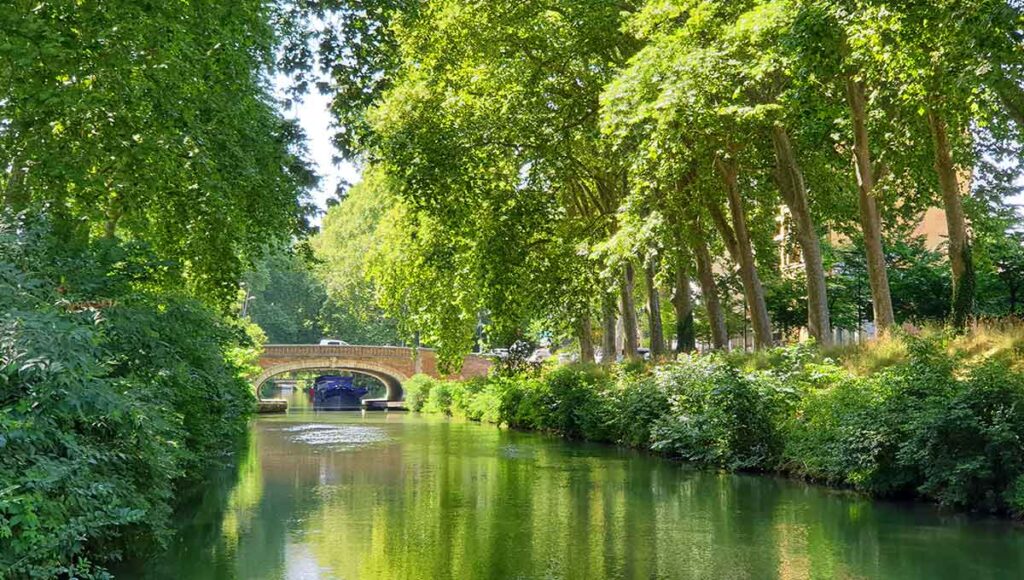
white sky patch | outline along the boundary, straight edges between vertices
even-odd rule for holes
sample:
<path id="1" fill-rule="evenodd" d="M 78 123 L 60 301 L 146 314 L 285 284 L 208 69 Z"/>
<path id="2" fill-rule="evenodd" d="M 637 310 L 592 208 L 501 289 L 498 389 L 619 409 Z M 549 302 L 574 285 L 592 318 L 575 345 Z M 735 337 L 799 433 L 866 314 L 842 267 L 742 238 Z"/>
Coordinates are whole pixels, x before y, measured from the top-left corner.
<path id="1" fill-rule="evenodd" d="M 335 196 L 338 185 L 343 181 L 354 184 L 361 180 L 361 170 L 357 165 L 346 160 L 335 164 L 337 153 L 332 142 L 333 128 L 333 118 L 330 112 L 330 97 L 315 91 L 305 95 L 282 113 L 287 119 L 296 119 L 306 134 L 309 160 L 313 163 L 314 169 L 321 178 L 318 188 L 310 194 L 318 208 L 325 211 L 327 199 Z M 275 80 L 275 90 L 279 96 L 283 96 L 287 87 L 288 79 L 279 75 Z M 314 225 L 320 225 L 322 215 L 318 215 L 312 221 Z"/>

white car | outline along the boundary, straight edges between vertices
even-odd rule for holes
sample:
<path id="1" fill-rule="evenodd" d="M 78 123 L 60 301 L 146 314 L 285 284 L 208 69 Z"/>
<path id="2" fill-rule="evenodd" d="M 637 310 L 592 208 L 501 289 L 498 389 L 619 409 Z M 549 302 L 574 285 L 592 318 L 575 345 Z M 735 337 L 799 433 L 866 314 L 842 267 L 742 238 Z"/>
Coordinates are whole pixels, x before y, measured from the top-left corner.
<path id="1" fill-rule="evenodd" d="M 526 361 L 532 364 L 540 364 L 542 363 L 552 356 L 552 354 L 549 348 L 537 348 Z"/>
<path id="2" fill-rule="evenodd" d="M 346 342 L 341 340 L 335 339 L 321 339 L 319 345 L 324 346 L 351 346 Z"/>

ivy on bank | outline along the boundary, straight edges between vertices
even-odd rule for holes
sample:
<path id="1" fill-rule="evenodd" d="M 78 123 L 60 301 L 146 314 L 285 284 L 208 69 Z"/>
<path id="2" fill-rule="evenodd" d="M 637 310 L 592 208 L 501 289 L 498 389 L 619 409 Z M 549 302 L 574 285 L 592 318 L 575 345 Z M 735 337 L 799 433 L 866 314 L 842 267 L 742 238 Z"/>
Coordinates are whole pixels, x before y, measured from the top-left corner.
<path id="1" fill-rule="evenodd" d="M 406 385 L 407 401 L 412 410 L 453 415 L 523 429 L 551 432 L 567 438 L 616 443 L 650 450 L 705 466 L 735 470 L 779 472 L 828 484 L 849 487 L 880 497 L 913 497 L 955 508 L 1024 516 L 1024 375 L 1020 364 L 1024 350 L 1024 339 L 1018 338 L 1002 356 L 974 360 L 965 351 L 950 350 L 949 339 L 901 337 L 906 358 L 868 376 L 861 376 L 803 346 L 778 349 L 765 356 L 766 369 L 750 370 L 722 355 L 680 357 L 678 361 L 650 368 L 579 366 L 563 367 L 540 374 L 443 383 L 420 375 Z"/>

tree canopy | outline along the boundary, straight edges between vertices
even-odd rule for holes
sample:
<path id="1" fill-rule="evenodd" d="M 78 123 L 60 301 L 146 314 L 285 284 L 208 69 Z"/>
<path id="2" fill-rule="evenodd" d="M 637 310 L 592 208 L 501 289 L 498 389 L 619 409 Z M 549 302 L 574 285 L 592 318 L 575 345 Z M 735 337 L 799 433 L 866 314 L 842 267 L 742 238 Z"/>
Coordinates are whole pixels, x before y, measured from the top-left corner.
<path id="1" fill-rule="evenodd" d="M 268 77 L 278 36 L 273 24 L 275 7 L 262 0 L 226 3 L 209 0 L 192 0 L 172 4 L 123 0 L 99 2 L 56 1 L 43 3 L 14 0 L 0 16 L 0 200 L 15 211 L 44 209 L 63 222 L 68 237 L 116 237 L 148 243 L 160 257 L 176 264 L 190 288 L 218 303 L 232 299 L 239 276 L 270 241 L 286 240 L 303 229 L 308 208 L 301 194 L 315 179 L 303 162 L 299 128 L 281 118 L 270 96 Z"/>
<path id="2" fill-rule="evenodd" d="M 1007 307 L 991 309 L 990 292 L 1017 293 L 1012 266 L 998 265 L 1019 215 L 1007 206 L 1019 169 L 1022 51 L 1020 6 L 998 1 L 891 2 L 880 0 L 753 0 L 725 3 L 706 0 L 473 2 L 436 0 L 428 2 L 325 2 L 317 35 L 321 40 L 362 23 L 342 46 L 325 40 L 318 53 L 335 94 L 339 125 L 365 164 L 391 213 L 379 223 L 380 247 L 367 271 L 379 303 L 406 333 L 419 332 L 452 359 L 481 340 L 503 345 L 522 338 L 576 338 L 586 360 L 594 338 L 630 357 L 641 333 L 660 351 L 662 294 L 671 295 L 680 320 L 695 313 L 688 305 L 693 287 L 700 287 L 696 326 L 713 346 L 725 347 L 728 336 L 751 328 L 755 346 L 771 345 L 802 326 L 821 343 L 834 340 L 833 325 L 853 331 L 872 319 L 881 332 L 906 318 L 948 318 L 958 327 L 977 314 L 1010 313 Z M 950 277 L 926 275 L 932 294 L 944 295 L 945 307 L 920 302 L 908 311 L 904 280 L 926 264 Z M 940 208 L 945 218 L 940 245 L 904 244 L 928 208 Z M 850 306 L 849 287 L 861 284 L 857 306 Z M 928 258 L 919 263 L 900 260 L 907 253 Z M 860 242 L 862 259 L 843 249 Z"/>

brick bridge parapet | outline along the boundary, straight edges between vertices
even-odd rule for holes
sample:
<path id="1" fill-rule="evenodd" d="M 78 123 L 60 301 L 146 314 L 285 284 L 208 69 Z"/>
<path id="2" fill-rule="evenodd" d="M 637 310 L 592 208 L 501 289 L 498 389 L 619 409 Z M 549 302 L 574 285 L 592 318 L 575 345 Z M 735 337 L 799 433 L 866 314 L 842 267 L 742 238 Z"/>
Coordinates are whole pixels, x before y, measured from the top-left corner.
<path id="1" fill-rule="evenodd" d="M 311 370 L 349 371 L 368 375 L 380 379 L 387 388 L 389 402 L 403 400 L 402 383 L 417 374 L 421 373 L 436 378 L 463 379 L 486 376 L 491 364 L 486 358 L 476 355 L 467 355 L 460 373 L 450 376 L 441 375 L 438 370 L 436 353 L 433 349 L 380 346 L 271 345 L 266 345 L 258 364 L 264 370 L 253 382 L 258 394 L 260 386 L 273 377 L 288 372 Z"/>

